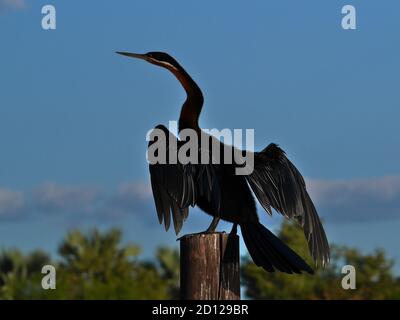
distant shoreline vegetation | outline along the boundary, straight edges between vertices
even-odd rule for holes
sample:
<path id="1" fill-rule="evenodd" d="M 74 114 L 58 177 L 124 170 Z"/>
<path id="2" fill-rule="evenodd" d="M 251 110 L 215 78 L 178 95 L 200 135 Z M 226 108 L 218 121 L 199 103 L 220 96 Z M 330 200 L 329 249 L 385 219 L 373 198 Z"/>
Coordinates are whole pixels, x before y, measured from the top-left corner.
<path id="1" fill-rule="evenodd" d="M 25 254 L 16 249 L 3 249 L 0 253 L 0 299 L 179 299 L 179 254 L 177 250 L 165 247 L 158 248 L 153 260 L 140 260 L 140 246 L 131 244 L 121 245 L 122 233 L 119 229 L 113 229 L 103 232 L 94 229 L 85 233 L 78 230 L 70 232 L 65 236 L 58 250 L 59 260 L 54 260 L 46 253 L 40 250 Z M 332 262 L 324 269 L 317 269 L 315 275 L 290 275 L 279 272 L 267 273 L 245 257 L 241 264 L 241 275 L 242 289 L 247 299 L 400 299 L 400 279 L 393 272 L 394 262 L 387 258 L 384 250 L 377 250 L 370 254 L 362 254 L 358 249 L 332 245 Z M 307 249 L 307 245 L 301 230 L 292 224 L 284 222 L 279 232 L 279 236 L 298 253 L 307 258 L 308 262 L 313 265 Z M 355 266 L 357 273 L 356 290 L 344 290 L 341 285 L 342 278 L 341 267 L 346 264 Z M 40 286 L 43 276 L 41 272 L 42 266 L 50 263 L 56 267 L 56 289 L 45 290 Z"/>

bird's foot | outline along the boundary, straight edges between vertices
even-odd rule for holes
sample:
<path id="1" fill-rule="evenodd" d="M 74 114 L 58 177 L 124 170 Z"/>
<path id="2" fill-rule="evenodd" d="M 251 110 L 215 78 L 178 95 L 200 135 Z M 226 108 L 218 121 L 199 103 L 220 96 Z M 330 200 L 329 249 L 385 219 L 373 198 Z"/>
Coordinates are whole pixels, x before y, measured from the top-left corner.
<path id="1" fill-rule="evenodd" d="M 182 236 L 176 239 L 176 241 L 180 241 L 183 238 L 187 236 L 194 236 L 204 234 L 210 234 L 215 233 L 215 230 L 211 230 L 207 229 L 206 230 L 199 232 L 188 234 Z M 227 233 L 224 231 L 220 232 L 217 233 Z"/>
<path id="2" fill-rule="evenodd" d="M 211 233 L 215 232 L 217 226 L 220 220 L 220 218 L 218 217 L 214 217 L 210 225 L 209 226 L 203 233 Z"/>
<path id="3" fill-rule="evenodd" d="M 237 235 L 237 228 L 238 224 L 236 223 L 234 223 L 231 230 L 230 235 Z"/>
<path id="4" fill-rule="evenodd" d="M 201 232 L 190 234 L 191 236 L 196 235 L 203 234 L 207 234 L 214 233 L 218 224 L 220 220 L 220 218 L 218 217 L 214 217 L 209 227 L 205 230 Z M 183 236 L 179 238 L 178 237 L 177 241 L 181 240 L 184 236 Z"/>

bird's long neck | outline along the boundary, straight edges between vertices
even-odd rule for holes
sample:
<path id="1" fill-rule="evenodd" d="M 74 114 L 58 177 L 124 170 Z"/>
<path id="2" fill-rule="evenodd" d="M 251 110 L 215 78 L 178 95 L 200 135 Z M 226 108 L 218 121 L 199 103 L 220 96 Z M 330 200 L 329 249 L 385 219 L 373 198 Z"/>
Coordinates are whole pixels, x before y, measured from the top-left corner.
<path id="1" fill-rule="evenodd" d="M 179 121 L 179 131 L 188 128 L 199 130 L 198 120 L 204 102 L 202 93 L 199 87 L 186 71 L 181 67 L 177 70 L 171 70 L 180 82 L 185 90 L 187 95 L 186 101 L 184 103 L 181 110 Z"/>

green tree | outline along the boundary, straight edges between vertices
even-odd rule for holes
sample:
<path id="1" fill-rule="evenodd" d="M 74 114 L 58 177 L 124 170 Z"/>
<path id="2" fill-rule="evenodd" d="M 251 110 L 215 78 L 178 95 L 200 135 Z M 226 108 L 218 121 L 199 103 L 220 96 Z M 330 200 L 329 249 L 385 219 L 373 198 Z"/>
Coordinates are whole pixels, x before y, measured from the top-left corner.
<path id="1" fill-rule="evenodd" d="M 281 272 L 267 273 L 255 265 L 247 256 L 242 263 L 242 277 L 247 297 L 254 299 L 394 299 L 400 297 L 400 280 L 393 274 L 393 261 L 388 259 L 383 250 L 377 250 L 373 253 L 365 255 L 356 249 L 331 245 L 332 256 L 331 263 L 324 269 L 317 269 L 314 275 L 305 274 L 299 275 L 289 275 Z M 285 221 L 282 226 L 278 236 L 299 254 L 311 265 L 314 264 L 309 254 L 304 234 L 297 225 Z M 344 290 L 340 284 L 344 275 L 340 272 L 343 265 L 353 265 L 356 269 L 356 290 Z"/>
<path id="2" fill-rule="evenodd" d="M 179 251 L 171 249 L 167 247 L 161 247 L 157 250 L 156 257 L 161 270 L 160 271 L 161 277 L 166 283 L 168 287 L 168 294 L 171 299 L 179 299 L 180 273 L 180 268 Z"/>
<path id="3" fill-rule="evenodd" d="M 65 298 L 74 299 L 163 299 L 168 298 L 168 289 L 166 284 L 160 276 L 157 269 L 154 265 L 139 262 L 137 258 L 140 251 L 139 247 L 135 245 L 121 245 L 122 234 L 120 230 L 113 229 L 102 234 L 96 229 L 86 234 L 77 230 L 69 233 L 59 248 L 59 253 L 62 259 L 59 267 L 58 276 L 59 290 Z"/>
<path id="4" fill-rule="evenodd" d="M 114 229 L 104 232 L 95 229 L 89 232 L 83 233 L 78 230 L 68 233 L 58 249 L 60 261 L 51 261 L 49 256 L 40 251 L 36 251 L 26 255 L 17 250 L 4 250 L 0 255 L 0 299 L 173 299 L 178 297 L 179 275 L 179 260 L 177 251 L 162 247 L 157 251 L 155 261 L 145 262 L 139 260 L 140 247 L 131 244 L 121 245 L 122 236 L 121 231 Z M 56 290 L 44 290 L 41 286 L 42 277 L 41 270 L 45 264 L 53 264 L 56 268 Z"/>
<path id="5" fill-rule="evenodd" d="M 43 266 L 50 263 L 50 257 L 41 251 L 35 251 L 27 255 L 25 255 L 18 250 L 13 249 L 9 250 L 3 250 L 0 254 L 0 299 L 23 299 L 35 296 L 42 290 L 41 285 L 41 280 L 42 276 L 41 271 Z"/>
<path id="6" fill-rule="evenodd" d="M 151 261 L 143 261 L 139 259 L 140 249 L 137 245 L 123 244 L 121 231 L 114 229 L 104 232 L 95 229 L 89 232 L 73 231 L 67 234 L 59 248 L 59 261 L 52 261 L 48 255 L 40 251 L 24 254 L 18 250 L 3 250 L 0 254 L 0 299 L 177 299 L 179 295 L 179 255 L 177 250 L 164 247 L 159 248 Z M 357 249 L 332 245 L 332 263 L 324 269 L 317 269 L 315 275 L 288 275 L 280 272 L 268 273 L 256 266 L 248 257 L 242 260 L 242 281 L 247 297 L 254 299 L 400 299 L 400 280 L 393 275 L 393 262 L 387 258 L 383 250 L 377 250 L 370 254 L 363 254 Z M 302 231 L 293 224 L 284 223 L 278 235 L 308 262 L 312 263 Z M 357 290 L 344 290 L 341 286 L 342 275 L 340 270 L 345 263 L 355 266 L 357 273 Z M 42 275 L 41 270 L 44 264 L 53 264 L 57 271 L 57 290 L 43 290 L 41 286 Z"/>

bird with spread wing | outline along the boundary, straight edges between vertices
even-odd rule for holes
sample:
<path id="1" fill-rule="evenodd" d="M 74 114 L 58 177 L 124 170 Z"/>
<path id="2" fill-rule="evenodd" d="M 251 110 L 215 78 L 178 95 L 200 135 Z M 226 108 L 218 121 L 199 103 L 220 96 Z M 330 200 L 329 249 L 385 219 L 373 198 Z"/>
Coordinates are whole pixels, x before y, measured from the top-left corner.
<path id="1" fill-rule="evenodd" d="M 214 232 L 220 219 L 233 223 L 233 232 L 240 226 L 242 235 L 247 248 L 255 264 L 270 272 L 277 270 L 288 273 L 300 273 L 304 271 L 312 274 L 313 270 L 303 259 L 260 223 L 257 212 L 255 198 L 268 213 L 272 216 L 272 208 L 287 218 L 295 220 L 303 228 L 310 252 L 316 264 L 324 266 L 329 262 L 330 254 L 328 242 L 322 225 L 314 205 L 307 191 L 303 177 L 278 145 L 271 143 L 262 151 L 254 153 L 254 167 L 251 173 L 244 175 L 238 175 L 235 170 L 239 165 L 235 163 L 226 164 L 221 160 L 220 164 L 195 162 L 182 164 L 179 160 L 175 163 L 158 163 L 150 164 L 151 185 L 159 222 L 164 224 L 167 231 L 172 221 L 177 235 L 188 215 L 190 206 L 196 206 L 214 218 L 206 232 Z M 200 129 L 198 121 L 203 104 L 203 96 L 199 87 L 179 63 L 167 53 L 155 52 L 140 54 L 125 52 L 116 52 L 126 56 L 141 59 L 153 64 L 167 69 L 175 75 L 187 93 L 187 97 L 182 107 L 179 120 L 179 130 L 192 129 L 201 137 L 212 140 L 216 138 L 208 135 Z M 184 143 L 175 136 L 162 124 L 155 127 L 166 135 L 166 149 L 173 148 L 180 149 Z M 226 154 L 222 151 L 229 146 L 218 141 L 221 155 Z M 197 152 L 209 152 L 209 160 L 213 157 L 210 150 L 201 150 L 201 145 Z M 149 147 L 155 142 L 151 140 Z"/>

